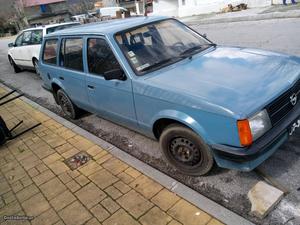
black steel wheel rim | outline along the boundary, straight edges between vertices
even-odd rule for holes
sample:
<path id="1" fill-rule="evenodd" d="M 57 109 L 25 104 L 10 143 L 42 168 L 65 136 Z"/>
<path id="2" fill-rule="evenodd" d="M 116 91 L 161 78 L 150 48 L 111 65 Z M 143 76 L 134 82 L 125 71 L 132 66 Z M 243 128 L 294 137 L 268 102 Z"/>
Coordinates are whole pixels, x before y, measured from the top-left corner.
<path id="1" fill-rule="evenodd" d="M 186 138 L 182 137 L 178 137 L 176 138 L 175 138 L 170 141 L 169 150 L 171 156 L 175 161 L 183 166 L 188 167 L 193 167 L 201 164 L 202 162 L 202 157 L 201 152 L 194 143 L 190 140 Z"/>

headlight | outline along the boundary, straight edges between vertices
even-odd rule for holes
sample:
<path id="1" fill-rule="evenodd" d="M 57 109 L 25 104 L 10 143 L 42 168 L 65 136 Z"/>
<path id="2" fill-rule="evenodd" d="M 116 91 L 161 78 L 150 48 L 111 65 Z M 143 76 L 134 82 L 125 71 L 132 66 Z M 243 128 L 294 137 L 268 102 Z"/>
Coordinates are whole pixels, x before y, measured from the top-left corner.
<path id="1" fill-rule="evenodd" d="M 238 121 L 238 129 L 240 140 L 242 146 L 248 146 L 250 145 L 256 140 L 268 131 L 272 126 L 270 119 L 266 110 L 263 110 L 247 120 L 242 120 Z"/>
<path id="2" fill-rule="evenodd" d="M 254 141 L 256 140 L 264 134 L 269 130 L 270 130 L 272 126 L 271 123 L 270 119 L 266 110 L 263 110 L 249 119 L 249 123 L 252 135 Z"/>

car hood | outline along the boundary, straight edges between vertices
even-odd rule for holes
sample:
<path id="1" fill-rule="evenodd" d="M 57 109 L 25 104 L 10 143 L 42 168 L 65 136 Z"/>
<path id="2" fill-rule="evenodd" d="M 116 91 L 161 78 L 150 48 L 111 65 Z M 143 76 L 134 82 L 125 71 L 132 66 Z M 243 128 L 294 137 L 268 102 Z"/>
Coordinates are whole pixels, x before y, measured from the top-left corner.
<path id="1" fill-rule="evenodd" d="M 191 59 L 187 59 L 157 71 L 146 76 L 147 83 L 173 92 L 172 96 L 160 93 L 160 98 L 182 104 L 191 104 L 190 107 L 197 107 L 205 110 L 222 112 L 226 114 L 231 114 L 238 118 L 245 118 L 260 110 L 277 97 L 291 87 L 299 79 L 300 69 L 300 58 L 267 51 L 246 48 L 228 47 L 216 47 L 208 50 L 204 53 L 196 55 Z M 186 101 L 188 98 L 193 100 Z"/>

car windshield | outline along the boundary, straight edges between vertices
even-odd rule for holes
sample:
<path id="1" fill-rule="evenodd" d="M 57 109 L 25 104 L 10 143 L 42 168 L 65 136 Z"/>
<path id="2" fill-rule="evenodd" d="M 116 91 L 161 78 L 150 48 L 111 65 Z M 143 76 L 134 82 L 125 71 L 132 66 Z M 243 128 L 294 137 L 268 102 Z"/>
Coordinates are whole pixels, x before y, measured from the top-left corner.
<path id="1" fill-rule="evenodd" d="M 53 27 L 47 28 L 46 33 L 47 34 L 53 33 L 53 32 L 64 29 L 79 25 L 81 24 L 79 23 L 71 23 L 73 24 L 68 24 L 55 26 Z"/>
<path id="2" fill-rule="evenodd" d="M 142 75 L 148 72 L 153 71 L 176 62 L 206 49 L 213 44 L 202 37 L 183 24 L 173 19 L 169 19 L 152 23 L 136 28 L 117 33 L 115 37 L 119 45 L 132 67 L 138 75 Z"/>

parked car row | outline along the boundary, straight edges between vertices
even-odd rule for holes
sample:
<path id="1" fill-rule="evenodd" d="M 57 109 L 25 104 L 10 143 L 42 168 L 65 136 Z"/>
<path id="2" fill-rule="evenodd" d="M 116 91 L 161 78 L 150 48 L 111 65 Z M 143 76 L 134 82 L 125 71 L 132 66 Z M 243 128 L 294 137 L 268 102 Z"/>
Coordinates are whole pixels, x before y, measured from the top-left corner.
<path id="1" fill-rule="evenodd" d="M 124 20 L 117 20 L 75 27 L 48 34 L 43 39 L 39 60 L 39 69 L 45 88 L 53 93 L 54 98 L 68 117 L 75 119 L 79 117 L 82 110 L 88 111 L 146 135 L 159 141 L 161 149 L 169 163 L 183 173 L 195 176 L 207 174 L 215 163 L 220 167 L 245 171 L 252 170 L 272 155 L 300 126 L 300 58 L 256 49 L 219 46 L 175 19 L 164 17 L 137 17 Z"/>

